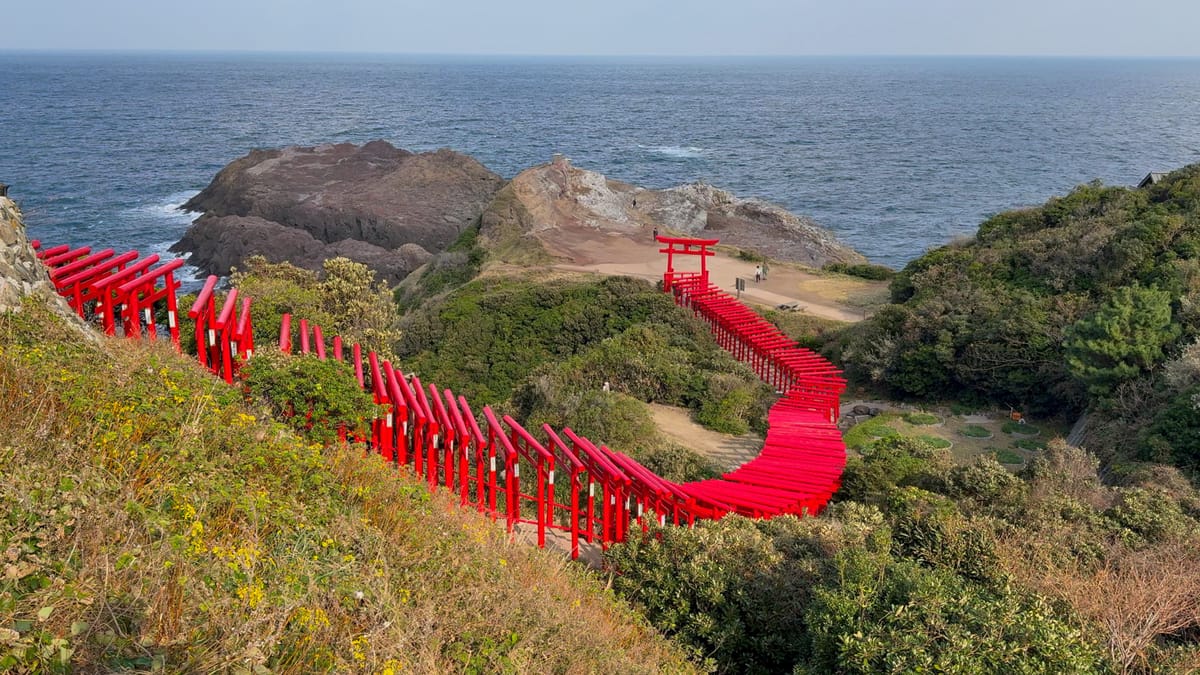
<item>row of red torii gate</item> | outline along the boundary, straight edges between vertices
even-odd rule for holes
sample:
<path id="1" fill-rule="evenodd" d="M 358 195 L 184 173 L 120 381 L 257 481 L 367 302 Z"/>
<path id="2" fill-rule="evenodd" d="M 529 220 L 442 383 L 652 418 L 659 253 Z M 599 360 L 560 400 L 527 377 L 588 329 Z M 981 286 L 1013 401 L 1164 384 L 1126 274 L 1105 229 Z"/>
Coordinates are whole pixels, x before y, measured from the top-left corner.
<path id="1" fill-rule="evenodd" d="M 846 454 L 836 422 L 845 382 L 834 365 L 785 336 L 778 328 L 709 282 L 707 260 L 718 240 L 659 236 L 667 262 L 662 289 L 709 326 L 720 346 L 748 365 L 781 395 L 768 414 L 769 429 L 758 456 L 716 479 L 677 484 L 656 475 L 628 455 L 565 429 L 527 430 L 514 419 L 484 406 L 477 415 L 465 398 L 404 373 L 400 367 L 335 336 L 328 344 L 320 326 L 284 315 L 278 341 L 280 350 L 349 362 L 360 387 L 372 395 L 381 413 L 356 432 L 341 430 L 341 437 L 360 440 L 384 461 L 421 478 L 430 489 L 454 492 L 460 503 L 505 523 L 509 531 L 529 528 L 544 547 L 548 536 L 559 539 L 576 558 L 583 543 L 606 546 L 627 540 L 631 531 L 648 529 L 650 523 L 686 525 L 735 513 L 754 518 L 819 513 L 839 487 Z M 157 316 L 167 316 L 161 331 L 179 346 L 178 281 L 173 277 L 183 261 L 159 262 L 159 257 L 62 245 L 47 248 L 33 243 L 57 290 L 83 318 L 97 322 L 109 335 L 158 338 Z M 238 366 L 255 353 L 250 299 L 231 289 L 223 294 L 217 291 L 218 277 L 209 276 L 190 310 L 200 363 L 230 384 L 236 382 Z M 699 258 L 699 271 L 677 271 L 676 257 Z"/>

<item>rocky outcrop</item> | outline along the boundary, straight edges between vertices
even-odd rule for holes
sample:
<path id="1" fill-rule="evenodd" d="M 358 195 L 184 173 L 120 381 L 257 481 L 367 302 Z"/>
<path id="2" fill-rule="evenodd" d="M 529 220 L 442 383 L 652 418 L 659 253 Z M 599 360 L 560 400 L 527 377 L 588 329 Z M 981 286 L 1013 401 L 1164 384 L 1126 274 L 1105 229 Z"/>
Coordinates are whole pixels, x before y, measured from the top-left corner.
<path id="1" fill-rule="evenodd" d="M 223 274 L 250 255 L 260 254 L 275 262 L 284 260 L 316 270 L 326 258 L 342 255 L 371 266 L 388 282 L 397 282 L 429 256 L 451 244 L 465 228 L 473 225 L 505 181 L 471 157 L 448 150 L 416 154 L 378 140 L 362 145 L 342 144 L 254 151 L 223 168 L 208 187 L 184 205 L 184 209 L 203 214 L 171 250 L 191 253 L 188 262 L 209 273 Z"/>
<path id="2" fill-rule="evenodd" d="M 806 217 L 795 214 L 777 205 L 758 199 L 741 199 L 728 192 L 704 183 L 694 183 L 660 191 L 648 191 L 638 196 L 639 204 L 662 228 L 685 234 L 718 238 L 724 243 L 765 254 L 773 258 L 818 267 L 834 262 L 855 264 L 866 262 L 865 257 L 837 240 L 833 233 Z"/>
<path id="3" fill-rule="evenodd" d="M 27 297 L 36 299 L 67 320 L 68 324 L 82 328 L 82 324 L 76 315 L 55 291 L 45 267 L 38 259 L 26 236 L 26 231 L 20 211 L 14 202 L 7 197 L 0 196 L 0 312 L 19 311 Z"/>
<path id="4" fill-rule="evenodd" d="M 818 267 L 830 262 L 865 263 L 865 257 L 838 241 L 833 234 L 809 219 L 758 199 L 743 199 L 701 182 L 665 190 L 643 189 L 573 166 L 560 156 L 553 162 L 528 169 L 509 182 L 483 214 L 481 236 L 491 247 L 509 255 L 537 246 L 555 253 L 555 239 L 570 230 L 593 230 L 598 232 L 633 234 L 657 229 L 662 233 L 719 238 L 724 243 L 766 254 L 771 258 Z"/>

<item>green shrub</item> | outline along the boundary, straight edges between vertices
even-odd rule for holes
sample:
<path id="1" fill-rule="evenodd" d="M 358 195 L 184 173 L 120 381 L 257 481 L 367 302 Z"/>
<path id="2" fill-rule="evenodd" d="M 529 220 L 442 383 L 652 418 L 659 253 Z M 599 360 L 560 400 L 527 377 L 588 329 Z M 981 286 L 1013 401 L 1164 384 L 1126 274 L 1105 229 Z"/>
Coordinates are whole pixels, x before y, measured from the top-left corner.
<path id="1" fill-rule="evenodd" d="M 992 437 L 993 433 L 987 428 L 977 425 L 966 425 L 959 432 L 964 436 L 972 438 L 980 438 L 984 439 Z"/>
<path id="2" fill-rule="evenodd" d="M 955 499 L 967 498 L 989 503 L 1015 504 L 1026 487 L 1024 482 L 1001 465 L 1023 463 L 1022 457 L 1014 452 L 1001 450 L 996 452 L 994 456 L 978 456 L 973 463 L 953 467 L 947 474 L 944 486 L 941 492 Z M 1001 452 L 1008 452 L 1012 455 L 1000 456 Z"/>
<path id="3" fill-rule="evenodd" d="M 938 436 L 928 435 L 921 435 L 916 438 L 936 449 L 946 449 L 952 447 L 953 443 L 946 439 Z"/>
<path id="4" fill-rule="evenodd" d="M 707 428 L 723 433 L 739 435 L 749 432 L 755 421 L 765 418 L 768 402 L 767 393 L 758 381 L 747 381 L 746 377 L 727 373 L 717 373 L 706 379 L 706 386 L 696 416 L 696 421 Z"/>
<path id="5" fill-rule="evenodd" d="M 1036 439 L 1028 438 L 1014 440 L 1012 444 L 1014 448 L 1030 451 L 1035 451 L 1044 449 L 1047 447 L 1045 442 Z"/>
<path id="6" fill-rule="evenodd" d="M 1161 541 L 1189 529 L 1194 529 L 1197 523 L 1184 514 L 1178 502 L 1162 489 L 1124 488 L 1118 490 L 1118 501 L 1104 513 L 1107 516 L 1129 531 L 1140 540 L 1151 542 Z"/>
<path id="7" fill-rule="evenodd" d="M 873 439 L 896 436 L 899 432 L 887 425 L 898 417 L 893 414 L 880 414 L 857 424 L 844 433 L 843 439 L 848 449 L 861 450 L 871 443 Z"/>
<path id="8" fill-rule="evenodd" d="M 658 476 L 674 482 L 691 482 L 720 477 L 721 471 L 713 462 L 691 449 L 674 443 L 663 441 L 647 441 L 639 444 L 631 453 L 634 459 Z"/>
<path id="9" fill-rule="evenodd" d="M 1004 448 L 997 448 L 992 453 L 995 458 L 1000 464 L 1013 465 L 1020 465 L 1024 464 L 1025 460 L 1024 456 L 1010 449 Z"/>
<path id="10" fill-rule="evenodd" d="M 231 275 L 231 283 L 243 297 L 253 297 L 251 311 L 256 343 L 261 346 L 278 345 L 282 314 L 292 314 L 292 333 L 298 334 L 300 318 L 321 327 L 328 345 L 339 334 L 347 346 L 356 342 L 361 344 L 364 352 L 375 351 L 385 360 L 394 360 L 393 348 L 400 335 L 398 331 L 399 318 L 389 289 L 375 278 L 375 273 L 366 266 L 344 258 L 334 258 L 324 261 L 322 275 L 284 263 L 272 264 L 261 256 L 253 256 Z"/>
<path id="11" fill-rule="evenodd" d="M 936 415 L 924 412 L 912 412 L 904 415 L 903 419 L 910 424 L 920 426 L 925 426 L 937 424 L 940 420 Z"/>
<path id="12" fill-rule="evenodd" d="M 827 271 L 854 276 L 870 280 L 890 280 L 896 275 L 895 271 L 885 266 L 865 263 L 856 264 L 836 263 L 828 263 L 822 268 Z"/>
<path id="13" fill-rule="evenodd" d="M 1040 434 L 1040 428 L 1030 424 L 1022 424 L 1016 421 L 1008 420 L 1003 423 L 1001 430 L 1007 434 L 1034 436 Z"/>
<path id="14" fill-rule="evenodd" d="M 838 501 L 855 501 L 865 503 L 884 504 L 898 486 L 925 484 L 939 480 L 950 464 L 950 456 L 943 450 L 937 449 L 919 439 L 898 436 L 878 440 L 869 447 L 862 450 L 862 457 L 850 459 L 843 473 L 842 485 L 835 497 Z"/>
<path id="15" fill-rule="evenodd" d="M 1058 672 L 1089 673 L 1102 671 L 1102 659 L 1093 644 L 1069 621 L 1056 617 L 1051 605 L 1041 597 L 1006 589 L 996 590 L 971 582 L 944 569 L 931 569 L 916 563 L 858 551 L 848 551 L 836 557 L 838 584 L 816 588 L 805 618 L 811 639 L 812 659 L 798 672 L 817 673 L 943 672 L 966 673 L 1016 672 Z"/>
<path id="16" fill-rule="evenodd" d="M 787 672 L 805 657 L 807 635 L 803 613 L 819 575 L 811 560 L 819 556 L 810 545 L 808 556 L 797 550 L 810 525 L 791 517 L 781 517 L 765 523 L 730 515 L 720 521 L 699 523 L 693 528 L 655 528 L 645 537 L 631 537 L 630 542 L 610 548 L 605 560 L 617 573 L 613 578 L 613 589 L 639 607 L 652 624 L 690 651 L 696 661 L 707 662 L 725 672 Z M 787 557 L 781 549 L 788 540 L 796 543 L 787 546 Z"/>
<path id="17" fill-rule="evenodd" d="M 296 430 L 317 441 L 327 443 L 336 439 L 338 425 L 350 429 L 360 428 L 364 420 L 373 419 L 379 411 L 371 396 L 360 388 L 348 364 L 332 360 L 322 361 L 314 355 L 287 355 L 276 349 L 265 349 L 246 362 L 241 371 L 245 385 L 250 394 L 268 405 L 275 416 L 283 419 Z"/>

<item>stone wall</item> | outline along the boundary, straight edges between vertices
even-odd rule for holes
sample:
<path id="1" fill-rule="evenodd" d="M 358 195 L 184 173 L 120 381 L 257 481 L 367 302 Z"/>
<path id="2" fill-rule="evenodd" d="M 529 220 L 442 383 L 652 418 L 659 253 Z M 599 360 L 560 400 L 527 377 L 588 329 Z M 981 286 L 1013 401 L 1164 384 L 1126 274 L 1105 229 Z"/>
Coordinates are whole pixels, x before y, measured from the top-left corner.
<path id="1" fill-rule="evenodd" d="M 71 317 L 71 324 L 82 325 L 63 299 L 55 292 L 46 269 L 37 258 L 29 243 L 20 211 L 14 202 L 6 197 L 0 197 L 0 312 L 20 310 L 23 299 L 28 296 L 34 296 L 51 306 L 54 311 L 66 317 Z"/>

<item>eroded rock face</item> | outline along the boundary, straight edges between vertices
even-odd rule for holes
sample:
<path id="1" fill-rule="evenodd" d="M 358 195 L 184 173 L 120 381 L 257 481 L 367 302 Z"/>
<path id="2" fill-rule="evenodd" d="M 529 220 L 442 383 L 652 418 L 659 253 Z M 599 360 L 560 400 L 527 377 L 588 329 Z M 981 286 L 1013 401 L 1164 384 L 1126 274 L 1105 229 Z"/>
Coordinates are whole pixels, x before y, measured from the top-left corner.
<path id="1" fill-rule="evenodd" d="M 496 248 L 517 251 L 541 241 L 553 253 L 552 231 L 579 228 L 630 234 L 657 229 L 662 233 L 719 238 L 724 243 L 760 252 L 776 259 L 819 267 L 829 262 L 864 263 L 865 257 L 837 240 L 834 234 L 807 218 L 761 200 L 743 199 L 702 182 L 664 190 L 649 190 L 606 178 L 598 173 L 581 169 L 560 158 L 520 173 L 502 189 L 482 217 L 482 236 Z"/>
<path id="2" fill-rule="evenodd" d="M 74 325 L 83 326 L 77 316 L 55 291 L 45 267 L 37 257 L 27 238 L 22 216 L 16 204 L 8 197 L 0 197 L 0 312 L 19 311 L 25 298 L 32 297 L 43 302 Z"/>
<path id="3" fill-rule="evenodd" d="M 505 181 L 472 158 L 446 149 L 417 154 L 396 148 L 382 140 L 362 145 L 342 144 L 254 151 L 223 168 L 208 187 L 183 207 L 203 214 L 171 250 L 191 252 L 189 262 L 209 273 L 224 274 L 250 255 L 261 254 L 273 261 L 287 260 L 300 266 L 319 270 L 323 259 L 343 255 L 370 266 L 392 284 L 414 269 L 414 262 L 446 247 L 475 222 Z"/>

